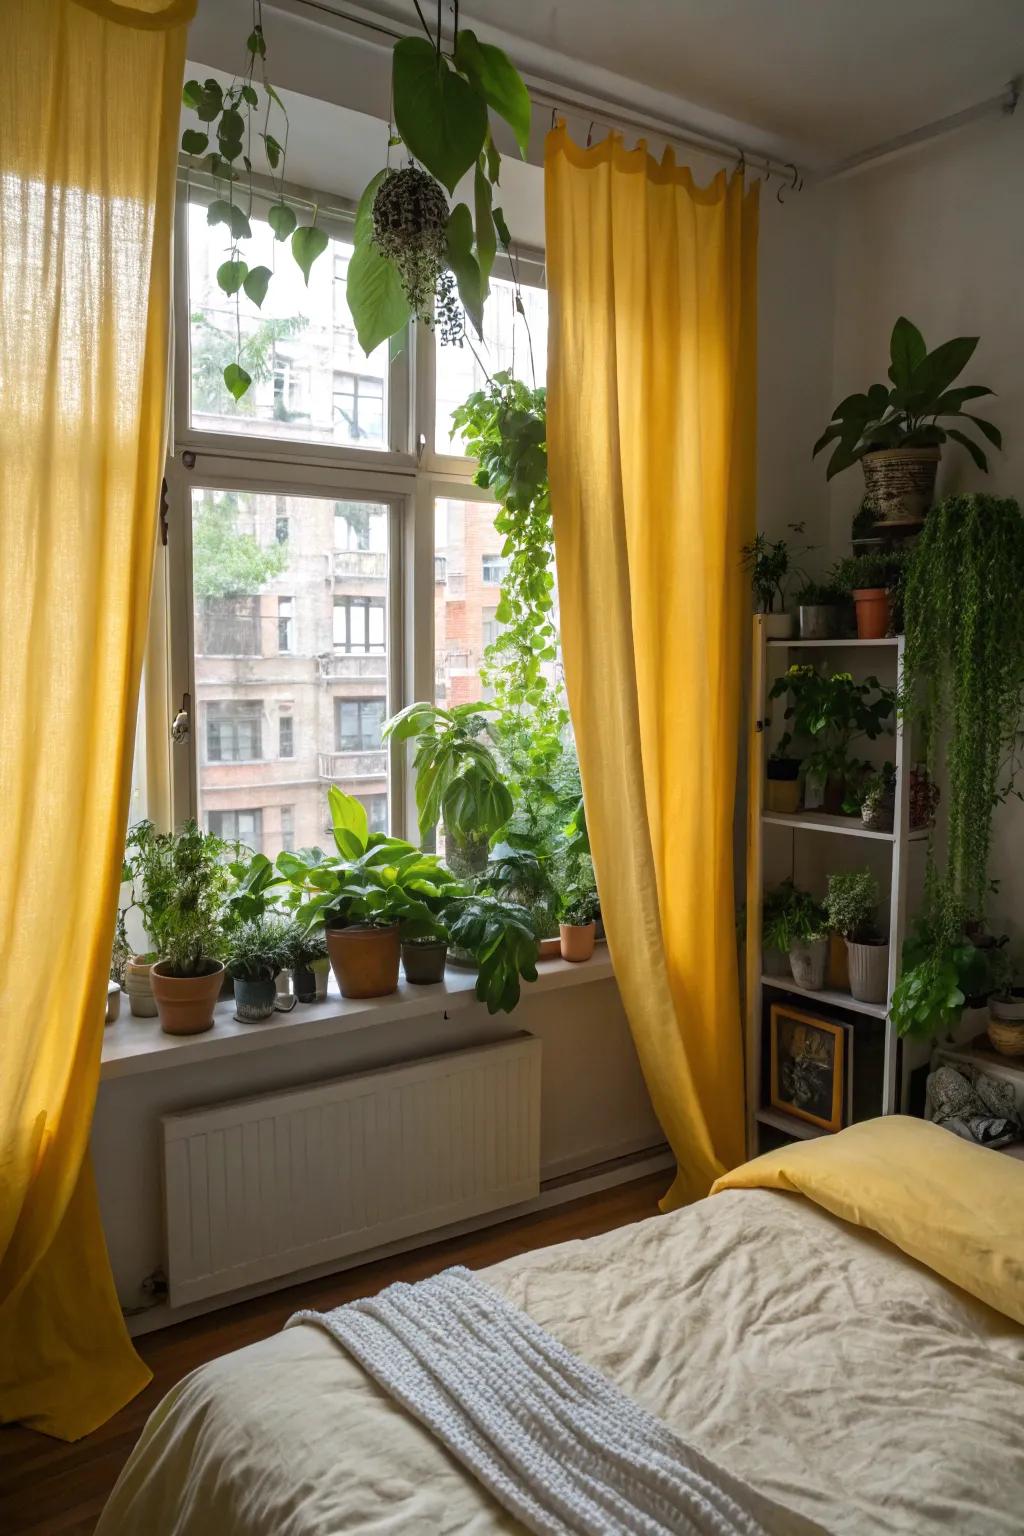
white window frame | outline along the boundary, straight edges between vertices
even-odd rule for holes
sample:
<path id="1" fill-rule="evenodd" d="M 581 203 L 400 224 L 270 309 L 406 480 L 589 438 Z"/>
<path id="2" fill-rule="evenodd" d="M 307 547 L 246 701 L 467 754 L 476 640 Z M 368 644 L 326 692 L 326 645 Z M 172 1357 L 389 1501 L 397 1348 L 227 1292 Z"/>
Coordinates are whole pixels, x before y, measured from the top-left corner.
<path id="1" fill-rule="evenodd" d="M 165 595 L 168 698 L 152 698 L 148 705 L 172 721 L 183 708 L 192 715 L 189 736 L 172 742 L 170 757 L 170 805 L 154 808 L 155 817 L 178 825 L 197 814 L 201 724 L 196 690 L 192 585 L 192 489 L 201 488 L 256 494 L 378 501 L 389 508 L 388 663 L 387 694 L 392 713 L 418 698 L 434 699 L 434 502 L 439 497 L 493 503 L 492 494 L 472 484 L 477 461 L 458 455 L 441 455 L 435 452 L 434 338 L 420 327 L 411 326 L 403 346 L 391 358 L 388 381 L 389 447 L 385 449 L 313 443 L 191 428 L 189 421 L 190 373 L 187 221 L 189 201 L 208 203 L 217 193 L 191 170 L 183 173 L 175 216 L 173 420 L 166 475 L 166 547 L 158 551 L 156 578 Z M 393 742 L 388 750 L 392 834 L 417 841 L 415 797 L 408 752 Z M 355 205 L 290 186 L 285 191 L 318 204 L 318 222 L 334 236 L 351 241 Z M 543 260 L 537 252 L 517 259 L 521 283 L 544 287 Z M 497 275 L 510 276 L 507 261 L 499 256 Z"/>

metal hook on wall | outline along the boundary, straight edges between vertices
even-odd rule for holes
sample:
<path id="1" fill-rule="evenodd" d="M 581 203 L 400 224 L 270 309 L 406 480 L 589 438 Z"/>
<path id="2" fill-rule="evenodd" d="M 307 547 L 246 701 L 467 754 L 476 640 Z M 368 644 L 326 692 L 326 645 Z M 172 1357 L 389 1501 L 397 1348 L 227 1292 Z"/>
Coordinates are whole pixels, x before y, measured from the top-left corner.
<path id="1" fill-rule="evenodd" d="M 744 175 L 746 170 L 745 150 L 741 148 L 738 152 L 738 157 L 734 172 Z"/>
<path id="2" fill-rule="evenodd" d="M 780 183 L 776 193 L 777 202 L 781 205 L 784 205 L 785 200 L 783 196 L 783 190 L 794 191 L 800 190 L 798 184 L 800 179 L 797 167 L 791 163 L 787 163 L 786 167 L 791 173 L 791 180 L 787 188 L 784 183 Z"/>
<path id="3" fill-rule="evenodd" d="M 587 133 L 586 146 L 587 148 L 591 147 L 594 125 L 594 121 L 591 120 Z"/>

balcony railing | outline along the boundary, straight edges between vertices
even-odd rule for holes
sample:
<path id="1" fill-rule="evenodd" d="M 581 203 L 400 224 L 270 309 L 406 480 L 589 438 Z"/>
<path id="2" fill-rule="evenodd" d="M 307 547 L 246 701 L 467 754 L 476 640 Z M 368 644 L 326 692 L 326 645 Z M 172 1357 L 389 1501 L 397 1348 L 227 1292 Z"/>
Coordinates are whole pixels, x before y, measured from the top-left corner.
<path id="1" fill-rule="evenodd" d="M 343 782 L 356 779 L 385 778 L 387 773 L 387 750 L 383 748 L 375 750 L 351 751 L 318 754 L 318 773 L 322 780 Z"/>
<path id="2" fill-rule="evenodd" d="M 434 559 L 434 577 L 435 583 L 442 584 L 447 581 L 448 571 L 448 561 L 446 555 L 435 554 Z"/>
<path id="3" fill-rule="evenodd" d="M 336 578 L 346 577 L 368 579 L 383 579 L 387 578 L 388 557 L 386 552 L 362 550 L 335 550 L 334 555 L 334 574 Z"/>
<path id="4" fill-rule="evenodd" d="M 322 655 L 317 658 L 319 677 L 322 682 L 359 680 L 384 682 L 387 678 L 387 658 L 382 655 L 369 655 L 363 652 L 353 653 L 338 652 L 333 654 Z"/>

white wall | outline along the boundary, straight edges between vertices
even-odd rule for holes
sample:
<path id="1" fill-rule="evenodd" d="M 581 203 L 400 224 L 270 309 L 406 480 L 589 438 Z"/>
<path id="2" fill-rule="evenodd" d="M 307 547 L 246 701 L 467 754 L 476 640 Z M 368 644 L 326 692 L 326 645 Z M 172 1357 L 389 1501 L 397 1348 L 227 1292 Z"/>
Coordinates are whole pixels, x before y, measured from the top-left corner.
<path id="1" fill-rule="evenodd" d="M 1024 110 L 1013 118 L 997 117 L 837 185 L 834 364 L 830 394 L 809 425 L 822 430 L 832 403 L 886 375 L 888 338 L 894 320 L 902 313 L 919 325 L 930 347 L 961 333 L 981 337 L 963 381 L 990 385 L 998 399 L 978 401 L 978 410 L 1003 429 L 1005 452 L 988 449 L 990 474 L 978 472 L 965 452 L 949 444 L 944 451 L 937 492 L 978 490 L 1024 498 Z M 991 873 L 1001 884 L 992 904 L 992 920 L 1024 944 L 1024 805 L 1013 800 L 996 812 Z M 862 477 L 856 467 L 832 482 L 828 536 L 836 553 L 848 551 L 849 523 L 862 495 Z"/>

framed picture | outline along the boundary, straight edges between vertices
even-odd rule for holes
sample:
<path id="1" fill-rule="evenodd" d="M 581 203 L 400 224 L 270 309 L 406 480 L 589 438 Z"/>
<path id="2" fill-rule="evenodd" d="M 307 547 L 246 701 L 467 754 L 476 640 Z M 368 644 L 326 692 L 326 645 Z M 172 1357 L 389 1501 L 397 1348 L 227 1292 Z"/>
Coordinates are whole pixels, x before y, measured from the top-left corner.
<path id="1" fill-rule="evenodd" d="M 782 1004 L 772 1004 L 770 1012 L 770 1101 L 772 1107 L 832 1132 L 840 1130 L 844 1121 L 848 1026 L 814 1017 Z"/>

